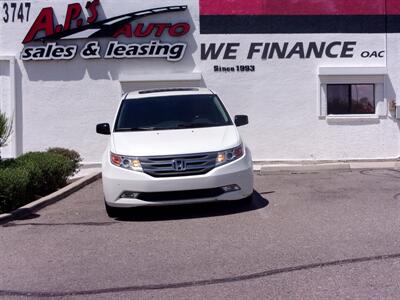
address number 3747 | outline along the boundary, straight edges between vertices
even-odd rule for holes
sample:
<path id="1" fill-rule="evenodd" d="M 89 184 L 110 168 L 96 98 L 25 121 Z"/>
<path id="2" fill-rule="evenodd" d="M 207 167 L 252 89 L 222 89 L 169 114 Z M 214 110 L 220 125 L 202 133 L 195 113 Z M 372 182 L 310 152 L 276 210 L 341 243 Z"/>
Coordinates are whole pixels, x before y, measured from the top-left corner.
<path id="1" fill-rule="evenodd" d="M 31 4 L 30 2 L 3 2 L 1 5 L 2 16 L 2 20 L 4 23 L 27 22 L 29 21 L 29 16 L 30 12 Z"/>

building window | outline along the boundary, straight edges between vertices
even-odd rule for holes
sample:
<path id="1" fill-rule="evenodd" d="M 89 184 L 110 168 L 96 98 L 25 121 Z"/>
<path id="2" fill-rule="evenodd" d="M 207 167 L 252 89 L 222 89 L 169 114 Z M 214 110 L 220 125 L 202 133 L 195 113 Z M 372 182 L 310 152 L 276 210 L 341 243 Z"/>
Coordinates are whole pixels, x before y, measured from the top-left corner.
<path id="1" fill-rule="evenodd" d="M 375 84 L 327 84 L 327 114 L 330 115 L 355 114 L 375 114 Z"/>

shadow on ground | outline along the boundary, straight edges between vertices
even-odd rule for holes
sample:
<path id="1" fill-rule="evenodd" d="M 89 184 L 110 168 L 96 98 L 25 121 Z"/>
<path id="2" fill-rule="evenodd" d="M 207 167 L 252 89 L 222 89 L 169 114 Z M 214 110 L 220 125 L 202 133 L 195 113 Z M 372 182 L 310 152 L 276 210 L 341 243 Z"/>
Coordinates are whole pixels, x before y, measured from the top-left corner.
<path id="1" fill-rule="evenodd" d="M 256 191 L 253 194 L 253 198 L 251 202 L 235 201 L 228 201 L 198 204 L 174 206 L 156 207 L 143 207 L 131 209 L 125 209 L 117 219 L 119 221 L 131 221 L 138 222 L 143 221 L 147 222 L 156 221 L 163 221 L 184 219 L 201 218 L 213 217 L 227 215 L 236 214 L 268 207 L 269 201 Z"/>
<path id="2" fill-rule="evenodd" d="M 30 210 L 27 210 L 26 215 L 25 214 L 21 215 L 23 216 L 15 217 L 15 220 L 29 220 L 39 218 L 41 215 L 37 213 L 30 213 Z"/>

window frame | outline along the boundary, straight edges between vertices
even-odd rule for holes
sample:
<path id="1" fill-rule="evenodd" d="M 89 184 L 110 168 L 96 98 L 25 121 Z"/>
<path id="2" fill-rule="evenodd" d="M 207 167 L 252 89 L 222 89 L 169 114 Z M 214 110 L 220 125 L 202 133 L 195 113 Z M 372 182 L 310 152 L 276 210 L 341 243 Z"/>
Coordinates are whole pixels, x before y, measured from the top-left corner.
<path id="1" fill-rule="evenodd" d="M 358 75 L 350 74 L 350 75 L 345 72 L 341 75 L 337 72 L 333 74 L 327 73 L 324 67 L 324 73 L 318 75 L 318 90 L 317 113 L 319 119 L 332 120 L 363 120 L 384 118 L 388 116 L 387 98 L 386 91 L 386 74 L 371 74 L 363 75 L 365 74 Z M 328 115 L 328 110 L 327 87 L 328 84 L 374 84 L 375 114 L 332 114 Z"/>

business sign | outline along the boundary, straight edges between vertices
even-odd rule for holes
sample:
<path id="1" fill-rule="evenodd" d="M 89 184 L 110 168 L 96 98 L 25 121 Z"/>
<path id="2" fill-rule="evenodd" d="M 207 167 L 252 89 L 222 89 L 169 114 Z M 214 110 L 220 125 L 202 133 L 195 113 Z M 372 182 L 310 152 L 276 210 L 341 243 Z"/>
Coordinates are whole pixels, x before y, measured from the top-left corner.
<path id="1" fill-rule="evenodd" d="M 400 9 L 390 0 L 391 6 L 384 0 L 377 0 L 369 5 L 365 5 L 365 0 L 337 0 L 315 1 L 311 3 L 307 0 L 256 1 L 250 5 L 248 0 L 231 0 L 229 5 L 213 0 L 200 0 L 200 34 L 205 35 L 218 35 L 231 36 L 234 40 L 236 35 L 241 34 L 242 40 L 231 42 L 217 40 L 201 43 L 200 48 L 201 60 L 223 62 L 228 64 L 213 66 L 214 72 L 256 72 L 256 66 L 253 62 L 268 62 L 272 60 L 332 60 L 383 61 L 386 54 L 385 44 L 374 46 L 364 43 L 361 34 L 385 34 L 389 32 L 400 32 Z M 238 65 L 234 63 L 235 59 L 245 64 Z M 264 39 L 257 37 L 255 42 L 255 35 L 261 35 Z"/>
<path id="2" fill-rule="evenodd" d="M 84 10 L 80 3 L 73 3 L 68 5 L 65 19 L 63 24 L 56 24 L 53 7 L 46 7 L 42 9 L 23 40 L 24 48 L 21 53 L 21 60 L 69 60 L 74 58 L 79 54 L 82 59 L 149 58 L 161 58 L 171 61 L 180 61 L 184 56 L 187 44 L 183 42 L 168 43 L 160 41 L 161 37 L 166 35 L 173 38 L 178 38 L 187 35 L 191 29 L 189 23 L 182 22 L 174 23 L 141 23 L 142 19 L 156 15 L 183 11 L 187 10 L 187 6 L 167 6 L 132 12 L 101 20 L 98 20 L 100 0 L 87 1 L 85 8 L 88 15 L 84 15 Z M 89 39 L 80 50 L 77 44 L 59 45 L 56 41 L 67 40 L 75 40 L 77 39 Z M 132 39 L 136 42 L 126 44 L 118 41 L 119 36 Z M 103 50 L 98 38 L 107 38 L 111 39 Z M 154 38 L 150 41 L 145 43 L 137 42 L 142 38 Z M 30 46 L 31 43 L 41 41 L 44 45 L 36 46 Z"/>

